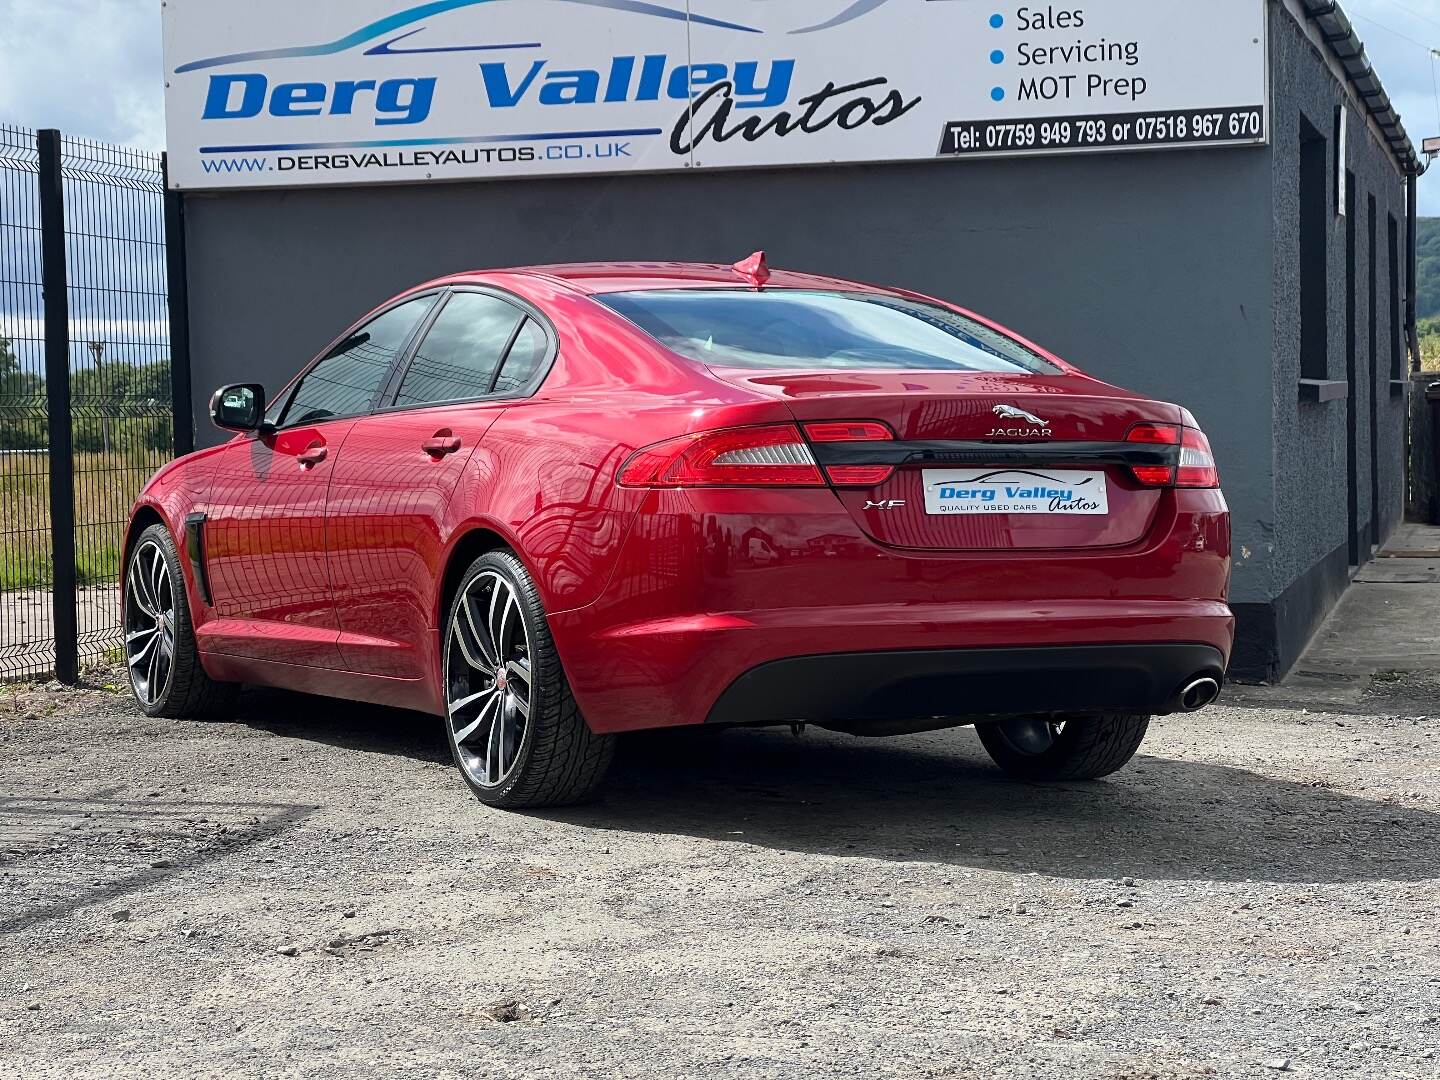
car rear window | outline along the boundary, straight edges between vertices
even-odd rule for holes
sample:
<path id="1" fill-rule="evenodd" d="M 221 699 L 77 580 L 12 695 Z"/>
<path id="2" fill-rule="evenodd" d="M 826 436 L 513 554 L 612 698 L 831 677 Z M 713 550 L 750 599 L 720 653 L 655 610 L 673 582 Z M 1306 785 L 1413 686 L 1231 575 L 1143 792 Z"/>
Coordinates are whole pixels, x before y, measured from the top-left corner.
<path id="1" fill-rule="evenodd" d="M 884 295 L 835 291 L 780 289 L 762 291 L 691 289 L 624 292 L 600 295 L 595 298 L 680 355 L 712 366 L 769 369 L 797 368 L 931 370 L 1060 374 L 1060 369 L 1026 346 L 976 321 L 937 305 Z"/>

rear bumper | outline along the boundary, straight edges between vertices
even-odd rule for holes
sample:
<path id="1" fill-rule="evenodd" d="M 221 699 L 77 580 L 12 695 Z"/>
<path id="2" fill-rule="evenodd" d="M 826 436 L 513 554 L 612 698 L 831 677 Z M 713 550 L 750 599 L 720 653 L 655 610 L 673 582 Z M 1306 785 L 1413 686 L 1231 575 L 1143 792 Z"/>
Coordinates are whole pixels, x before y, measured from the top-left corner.
<path id="1" fill-rule="evenodd" d="M 1002 670 L 1007 695 L 997 711 L 1017 713 L 1032 670 L 1054 670 L 1048 697 L 1035 698 L 1033 711 L 1072 711 L 1089 708 L 1151 709 L 1191 673 L 1211 664 L 1225 670 L 1233 643 L 1234 618 L 1224 599 L 1230 571 L 1228 514 L 1218 490 L 1165 491 L 1151 533 L 1133 546 L 1081 551 L 920 552 L 884 547 L 867 537 L 830 490 L 652 490 L 624 545 L 615 574 L 594 604 L 551 613 L 548 620 L 578 706 L 593 730 L 602 733 L 704 723 L 744 711 L 720 701 L 753 672 L 783 662 L 794 679 L 843 681 L 845 690 L 803 704 L 814 720 L 816 707 L 854 713 L 839 698 L 876 699 L 888 684 L 880 663 L 861 680 L 847 680 L 847 657 L 922 653 L 949 658 L 907 680 L 921 715 L 976 715 L 974 704 L 958 708 L 947 694 L 963 698 L 972 691 L 946 674 L 975 676 L 995 650 L 1024 656 Z M 1142 649 L 1149 645 L 1210 650 L 1189 672 L 1164 649 L 1155 654 L 1115 652 L 1102 678 L 1056 657 L 1090 648 Z M 1081 687 L 1125 686 L 1124 694 L 1062 695 L 1066 681 Z M 1160 666 L 1151 684 L 1140 673 L 1150 662 Z M 775 720 L 773 709 L 741 722 Z"/>
<path id="2" fill-rule="evenodd" d="M 734 681 L 714 704 L 707 718 L 709 723 L 848 722 L 1099 711 L 1157 714 L 1172 711 L 1179 689 L 1197 676 L 1223 680 L 1224 656 L 1213 646 L 1185 643 L 930 650 L 828 654 L 776 660 L 751 669 Z"/>
<path id="3" fill-rule="evenodd" d="M 881 703 L 891 682 L 885 666 L 902 657 L 915 664 L 899 707 L 880 711 L 909 712 L 909 717 L 1108 709 L 1158 712 L 1184 679 L 1205 667 L 1225 671 L 1233 641 L 1234 619 L 1225 603 L 1209 601 L 1093 601 L 1042 605 L 971 601 L 922 605 L 807 608 L 676 616 L 591 629 L 581 612 L 550 617 L 579 708 L 593 729 L 602 733 L 714 722 L 760 722 L 801 718 L 817 722 L 823 711 L 856 717 L 855 702 Z M 764 694 L 746 689 L 749 679 L 754 682 L 787 703 L 782 709 L 755 704 Z M 814 686 L 833 681 L 834 689 L 812 697 Z"/>

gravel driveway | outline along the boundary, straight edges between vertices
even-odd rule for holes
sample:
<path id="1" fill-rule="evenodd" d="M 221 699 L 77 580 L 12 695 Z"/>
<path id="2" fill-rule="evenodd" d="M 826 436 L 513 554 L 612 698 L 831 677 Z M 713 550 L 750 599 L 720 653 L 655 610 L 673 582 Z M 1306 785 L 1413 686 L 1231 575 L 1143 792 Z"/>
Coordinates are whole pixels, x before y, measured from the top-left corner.
<path id="1" fill-rule="evenodd" d="M 632 738 L 602 802 L 570 811 L 523 814 L 489 811 L 471 799 L 447 760 L 437 720 L 340 703 L 253 692 L 240 723 L 151 722 L 114 693 L 0 687 L 0 1071 L 14 1076 L 981 1077 L 1440 1076 L 1440 717 L 1419 715 L 1435 686 L 1378 685 L 1367 706 L 1338 715 L 1259 694 L 1196 716 L 1160 721 L 1134 766 L 1105 783 L 1039 786 L 1000 779 L 968 730 L 872 743 L 824 733 L 735 731 Z"/>

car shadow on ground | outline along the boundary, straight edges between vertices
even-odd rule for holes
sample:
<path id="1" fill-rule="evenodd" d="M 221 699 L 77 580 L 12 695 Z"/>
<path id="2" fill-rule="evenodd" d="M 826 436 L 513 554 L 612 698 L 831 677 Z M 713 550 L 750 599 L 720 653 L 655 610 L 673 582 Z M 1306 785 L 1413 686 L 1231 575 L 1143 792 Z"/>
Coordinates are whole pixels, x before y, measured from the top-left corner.
<path id="1" fill-rule="evenodd" d="M 824 733 L 796 738 L 780 731 L 742 731 L 655 734 L 630 740 L 599 803 L 550 814 L 589 826 L 693 836 L 800 852 L 961 865 L 1083 879 L 1141 878 L 1328 883 L 1432 879 L 1440 866 L 1440 814 L 1211 763 L 1142 756 L 1114 777 L 1098 782 L 1049 785 L 1013 781 L 994 770 L 971 730 L 873 742 Z"/>
<path id="2" fill-rule="evenodd" d="M 778 729 L 647 732 L 623 738 L 609 782 L 595 803 L 535 814 L 591 828 L 687 836 L 803 853 L 937 863 L 1083 879 L 1145 878 L 1322 883 L 1430 880 L 1440 866 L 1440 813 L 1334 791 L 1323 780 L 1303 784 L 1228 765 L 1141 755 L 1114 777 L 1091 783 L 1035 784 L 1006 779 L 992 767 L 971 730 L 892 739 L 864 740 L 812 730 L 800 738 Z M 242 722 L 277 734 L 431 762 L 449 760 L 439 721 L 430 716 L 267 691 L 247 698 Z"/>
<path id="3" fill-rule="evenodd" d="M 365 752 L 396 755 L 432 763 L 449 763 L 451 759 L 440 718 L 427 714 L 357 702 L 342 701 L 279 690 L 247 687 L 236 719 L 247 726 L 274 734 Z"/>

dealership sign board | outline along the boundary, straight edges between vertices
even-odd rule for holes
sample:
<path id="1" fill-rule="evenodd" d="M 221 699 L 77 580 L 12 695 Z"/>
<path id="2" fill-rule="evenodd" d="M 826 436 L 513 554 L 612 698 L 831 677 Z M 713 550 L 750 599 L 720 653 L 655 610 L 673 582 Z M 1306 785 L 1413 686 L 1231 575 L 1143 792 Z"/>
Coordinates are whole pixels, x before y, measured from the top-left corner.
<path id="1" fill-rule="evenodd" d="M 1265 0 L 1116 0 L 1023 4 L 986 0 L 794 0 L 742 4 L 727 0 L 349 0 L 167 0 L 164 15 L 169 176 L 176 188 L 269 187 L 871 162 L 1263 143 L 1269 135 Z"/>

